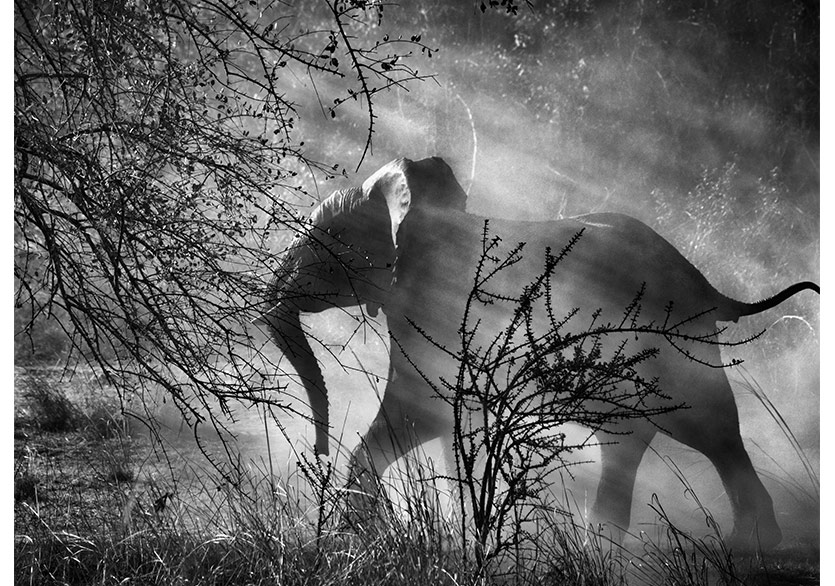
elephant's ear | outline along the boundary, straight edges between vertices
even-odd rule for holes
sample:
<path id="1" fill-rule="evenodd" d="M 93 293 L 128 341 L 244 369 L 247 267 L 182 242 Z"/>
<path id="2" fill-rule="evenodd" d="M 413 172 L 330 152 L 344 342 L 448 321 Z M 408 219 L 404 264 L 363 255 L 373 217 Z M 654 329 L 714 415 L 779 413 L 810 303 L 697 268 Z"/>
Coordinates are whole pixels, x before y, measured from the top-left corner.
<path id="1" fill-rule="evenodd" d="M 368 200 L 385 199 L 391 222 L 391 241 L 397 247 L 397 234 L 403 221 L 410 210 L 425 206 L 454 209 L 464 211 L 466 204 L 466 194 L 457 181 L 450 167 L 438 156 L 417 161 L 401 158 L 393 161 L 382 167 L 363 183 L 362 192 Z"/>
<path id="2" fill-rule="evenodd" d="M 441 158 L 430 158 L 415 162 L 405 159 L 397 159 L 382 167 L 364 182 L 361 188 L 353 188 L 335 192 L 320 204 L 309 218 L 310 229 L 303 243 L 289 259 L 294 265 L 292 282 L 302 285 L 296 296 L 305 300 L 305 311 L 318 311 L 334 305 L 354 305 L 357 301 L 367 304 L 371 316 L 384 304 L 392 285 L 398 251 L 398 231 L 410 210 L 428 207 L 464 209 L 467 197 L 447 164 Z M 318 304 L 316 294 L 321 295 Z"/>

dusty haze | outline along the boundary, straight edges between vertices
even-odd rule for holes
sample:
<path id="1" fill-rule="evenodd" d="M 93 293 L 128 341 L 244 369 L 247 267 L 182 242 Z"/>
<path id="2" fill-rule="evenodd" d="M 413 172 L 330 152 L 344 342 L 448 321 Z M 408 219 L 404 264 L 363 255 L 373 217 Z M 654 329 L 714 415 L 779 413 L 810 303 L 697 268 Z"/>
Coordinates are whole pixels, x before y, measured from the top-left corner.
<path id="1" fill-rule="evenodd" d="M 322 158 L 352 170 L 344 177 L 329 181 L 304 175 L 305 189 L 324 198 L 335 189 L 358 185 L 385 162 L 400 156 L 417 159 L 436 154 L 446 159 L 469 194 L 469 212 L 513 219 L 552 219 L 594 211 L 621 211 L 639 218 L 676 245 L 725 295 L 756 301 L 798 280 L 819 281 L 818 17 L 792 2 L 778 8 L 751 2 L 704 9 L 701 3 L 677 3 L 677 9 L 655 6 L 610 8 L 582 2 L 537 3 L 533 13 L 522 7 L 516 17 L 429 1 L 405 9 L 389 8 L 379 28 L 357 29 L 357 34 L 423 35 L 423 41 L 439 49 L 430 60 L 423 56 L 418 69 L 434 72 L 436 79 L 381 95 L 377 103 L 373 153 L 355 171 L 363 145 L 366 120 L 358 105 L 340 109 L 335 120 L 321 114 L 316 100 L 298 103 L 305 146 Z M 744 358 L 744 368 L 731 371 L 746 446 L 772 497 L 787 542 L 818 542 L 819 493 L 779 424 L 752 392 L 752 384 L 769 398 L 819 473 L 819 298 L 807 291 L 772 311 L 740 320 L 723 337 L 732 341 L 766 330 L 759 339 L 724 356 Z M 305 321 L 338 359 L 318 347 L 330 393 L 333 435 L 352 448 L 376 411 L 378 399 L 362 368 L 379 377 L 381 393 L 387 368 L 386 345 L 372 332 L 359 332 L 343 347 L 356 325 L 350 315 L 334 311 L 311 317 Z M 633 529 L 651 529 L 655 516 L 647 505 L 655 492 L 675 520 L 699 532 L 705 521 L 664 458 L 682 470 L 701 500 L 730 531 L 730 508 L 715 471 L 703 456 L 659 436 L 641 464 L 633 504 Z M 312 424 L 286 417 L 285 436 L 271 427 L 271 453 L 278 469 L 294 466 L 294 449 L 303 450 L 313 441 Z M 250 411 L 237 426 L 256 460 L 265 458 L 264 424 Z M 581 504 L 593 496 L 597 470 L 592 463 L 578 470 L 573 496 Z M 289 92 L 303 96 L 315 81 L 299 71 L 285 79 Z M 324 104 L 333 100 L 326 83 L 316 87 Z M 277 254 L 288 240 L 279 232 L 274 240 Z M 287 391 L 301 397 L 302 387 L 292 383 Z M 263 338 L 265 353 L 276 352 Z M 437 446 L 431 445 L 428 454 L 437 458 Z"/>

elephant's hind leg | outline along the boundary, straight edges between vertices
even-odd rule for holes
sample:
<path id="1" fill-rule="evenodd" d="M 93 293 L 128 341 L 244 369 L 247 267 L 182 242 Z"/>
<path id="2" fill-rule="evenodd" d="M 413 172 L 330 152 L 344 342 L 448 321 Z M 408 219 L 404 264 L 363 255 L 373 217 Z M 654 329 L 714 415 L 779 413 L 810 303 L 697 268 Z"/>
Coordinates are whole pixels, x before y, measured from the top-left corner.
<path id="1" fill-rule="evenodd" d="M 602 524 L 614 541 L 621 541 L 624 533 L 628 530 L 631 520 L 631 508 L 633 492 L 638 468 L 653 434 L 633 434 L 613 436 L 601 434 L 601 460 L 602 468 L 595 501 L 592 511 L 591 520 L 594 524 Z"/>
<path id="2" fill-rule="evenodd" d="M 731 504 L 734 520 L 733 530 L 728 541 L 730 546 L 737 550 L 748 551 L 760 549 L 768 550 L 776 546 L 782 540 L 782 534 L 775 518 L 772 500 L 755 471 L 737 428 L 734 433 L 726 432 L 721 436 L 705 437 L 700 441 L 691 441 L 685 442 L 705 454 L 715 467 L 722 481 Z"/>
<path id="3" fill-rule="evenodd" d="M 738 412 L 730 385 L 724 371 L 717 371 L 709 377 L 704 377 L 699 382 L 701 401 L 693 404 L 691 408 L 678 411 L 673 415 L 677 420 L 672 426 L 674 438 L 704 454 L 716 468 L 731 504 L 734 521 L 734 526 L 728 543 L 737 550 L 771 549 L 781 541 L 782 535 L 775 518 L 772 500 L 755 471 L 740 434 Z"/>

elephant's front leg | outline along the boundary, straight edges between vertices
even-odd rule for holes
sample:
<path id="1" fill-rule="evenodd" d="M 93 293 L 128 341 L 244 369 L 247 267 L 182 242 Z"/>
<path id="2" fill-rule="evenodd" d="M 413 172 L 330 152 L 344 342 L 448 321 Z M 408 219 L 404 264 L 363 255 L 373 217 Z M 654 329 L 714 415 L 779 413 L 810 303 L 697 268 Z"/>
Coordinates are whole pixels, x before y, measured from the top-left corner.
<path id="1" fill-rule="evenodd" d="M 347 512 L 349 521 L 354 522 L 375 517 L 381 494 L 380 479 L 390 465 L 414 448 L 441 435 L 443 430 L 439 424 L 440 414 L 433 413 L 433 409 L 442 409 L 446 404 L 431 396 L 428 385 L 416 374 L 409 374 L 409 367 L 401 368 L 392 365 L 389 370 L 389 380 L 378 412 L 360 443 L 353 451 L 350 457 L 347 491 Z"/>

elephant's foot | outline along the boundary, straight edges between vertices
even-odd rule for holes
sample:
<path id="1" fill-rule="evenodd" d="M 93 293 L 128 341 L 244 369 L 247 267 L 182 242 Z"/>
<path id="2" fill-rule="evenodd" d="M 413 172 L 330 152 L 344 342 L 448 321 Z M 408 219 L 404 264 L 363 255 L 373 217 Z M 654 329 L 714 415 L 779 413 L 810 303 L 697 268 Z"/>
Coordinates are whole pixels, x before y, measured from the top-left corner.
<path id="1" fill-rule="evenodd" d="M 343 530 L 353 532 L 364 532 L 376 526 L 381 520 L 381 516 L 378 510 L 376 501 L 368 503 L 357 504 L 353 499 L 349 499 L 346 505 L 340 528 Z"/>
<path id="2" fill-rule="evenodd" d="M 630 500 L 618 499 L 613 505 L 610 498 L 605 494 L 603 498 L 599 496 L 587 520 L 587 527 L 602 539 L 620 546 L 627 535 L 631 520 L 631 513 L 629 505 L 623 506 L 623 501 L 629 504 Z"/>
<path id="3" fill-rule="evenodd" d="M 347 528 L 354 530 L 368 527 L 375 523 L 380 517 L 380 486 L 379 479 L 373 474 L 366 470 L 358 473 L 353 468 L 349 474 L 349 480 L 345 488 L 346 498 L 346 507 L 343 521 Z"/>
<path id="4" fill-rule="evenodd" d="M 728 545 L 735 553 L 756 553 L 760 551 L 768 551 L 773 549 L 782 541 L 782 533 L 773 516 L 769 516 L 754 521 L 735 525 L 733 531 L 728 539 Z"/>
<path id="5" fill-rule="evenodd" d="M 608 549 L 609 545 L 619 546 L 623 545 L 625 538 L 629 534 L 627 530 L 611 523 L 597 523 L 591 522 L 586 525 L 586 534 L 583 543 L 584 546 L 589 547 L 593 546 Z"/>

